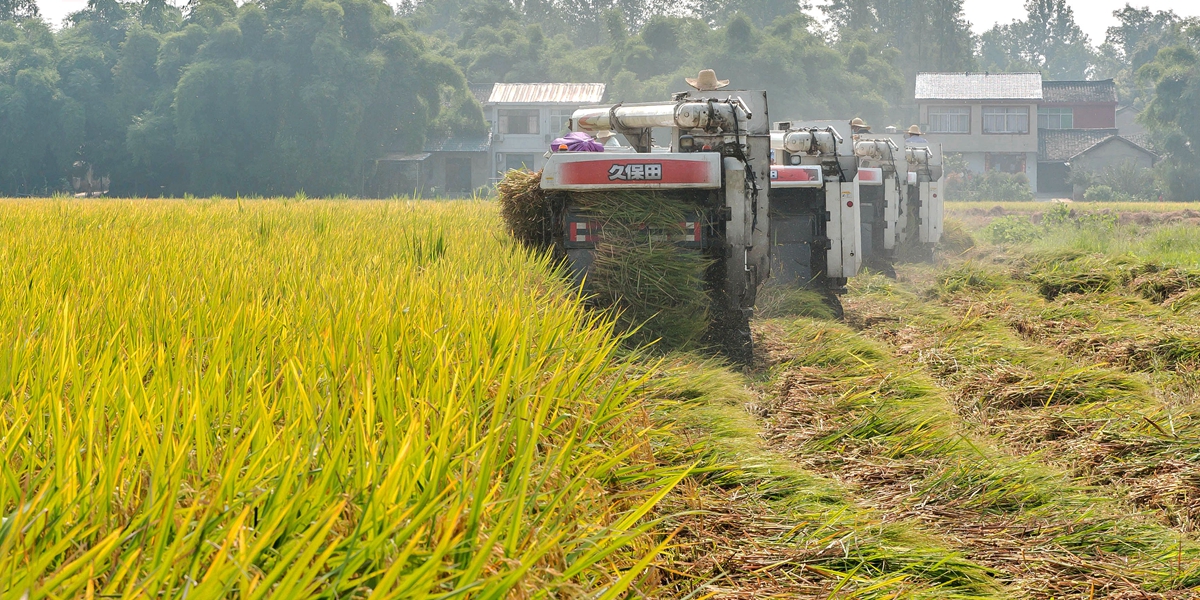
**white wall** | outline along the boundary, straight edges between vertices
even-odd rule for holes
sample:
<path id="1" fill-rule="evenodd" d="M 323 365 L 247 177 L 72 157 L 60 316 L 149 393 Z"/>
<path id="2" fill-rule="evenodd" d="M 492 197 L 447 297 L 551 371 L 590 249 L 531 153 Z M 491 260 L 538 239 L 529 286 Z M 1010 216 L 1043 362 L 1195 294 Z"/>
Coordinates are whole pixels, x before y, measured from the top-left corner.
<path id="1" fill-rule="evenodd" d="M 919 105 L 920 119 L 923 129 L 928 127 L 928 110 L 930 106 L 967 106 L 971 108 L 970 133 L 962 134 L 926 133 L 925 137 L 933 143 L 941 143 L 944 152 L 961 153 L 973 172 L 982 173 L 986 167 L 986 153 L 1026 154 L 1026 173 L 1033 191 L 1037 193 L 1037 169 L 1038 147 L 1037 120 L 1037 104 L 991 101 L 965 101 L 949 101 Z M 1025 134 L 983 134 L 983 106 L 1025 106 L 1029 113 L 1029 131 Z"/>
<path id="2" fill-rule="evenodd" d="M 971 132 L 966 134 L 953 134 L 929 133 L 925 135 L 930 141 L 942 144 L 944 151 L 965 153 L 972 152 L 1014 153 L 1031 152 L 1036 155 L 1038 148 L 1037 123 L 1037 103 L 965 101 L 957 102 L 947 101 L 934 104 L 919 104 L 920 120 L 924 128 L 928 127 L 928 110 L 930 106 L 969 106 L 971 110 Z M 1025 134 L 983 134 L 983 108 L 985 106 L 1023 106 L 1029 111 L 1029 131 Z"/>
<path id="3" fill-rule="evenodd" d="M 522 154 L 533 155 L 534 165 L 528 165 L 535 170 L 543 168 L 545 161 L 544 155 L 549 149 L 550 142 L 560 135 L 560 131 L 551 125 L 551 112 L 557 110 L 574 110 L 583 105 L 556 103 L 544 103 L 540 104 L 516 104 L 488 105 L 485 109 L 485 117 L 490 121 L 493 135 L 490 154 L 492 177 L 496 179 L 505 168 L 506 160 L 505 156 L 509 154 Z M 500 134 L 498 113 L 500 109 L 531 110 L 535 109 L 539 111 L 539 134 Z"/>

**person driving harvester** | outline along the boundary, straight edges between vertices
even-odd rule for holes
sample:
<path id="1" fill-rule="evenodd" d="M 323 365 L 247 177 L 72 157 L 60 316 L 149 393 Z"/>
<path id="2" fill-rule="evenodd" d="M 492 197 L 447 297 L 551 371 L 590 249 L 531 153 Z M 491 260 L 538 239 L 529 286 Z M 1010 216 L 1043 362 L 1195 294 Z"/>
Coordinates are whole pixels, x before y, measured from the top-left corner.
<path id="1" fill-rule="evenodd" d="M 925 138 L 924 138 L 919 126 L 915 124 L 909 127 L 905 135 L 905 145 L 926 145 L 930 142 Z"/>
<path id="2" fill-rule="evenodd" d="M 711 69 L 704 69 L 699 72 L 696 78 L 685 78 L 685 83 L 699 91 L 714 91 L 725 87 L 729 85 L 729 80 L 719 80 L 716 76 L 715 71 Z"/>

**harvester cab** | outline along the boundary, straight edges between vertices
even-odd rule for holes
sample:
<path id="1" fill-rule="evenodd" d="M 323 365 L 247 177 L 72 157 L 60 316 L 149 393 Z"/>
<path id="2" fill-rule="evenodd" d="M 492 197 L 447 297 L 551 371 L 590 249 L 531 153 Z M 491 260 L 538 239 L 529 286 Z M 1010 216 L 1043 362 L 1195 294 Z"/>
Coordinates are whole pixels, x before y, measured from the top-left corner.
<path id="1" fill-rule="evenodd" d="M 774 163 L 771 168 L 772 268 L 776 284 L 811 288 L 826 295 L 835 309 L 839 307 L 835 296 L 844 291 L 848 278 L 855 276 L 862 265 L 863 247 L 859 182 L 856 177 L 857 163 L 846 138 L 830 125 L 818 123 L 779 122 L 775 124 L 771 136 Z"/>
<path id="2" fill-rule="evenodd" d="M 541 189 L 561 196 L 555 244 L 582 282 L 597 263 L 597 248 L 606 241 L 606 229 L 629 229 L 629 221 L 641 219 L 620 198 L 621 193 L 638 192 L 640 201 L 662 202 L 661 211 L 651 205 L 649 213 L 678 215 L 678 226 L 662 232 L 647 224 L 646 238 L 652 243 L 665 241 L 704 256 L 708 261 L 702 284 L 709 298 L 707 339 L 735 360 L 750 361 L 752 354 L 749 321 L 760 285 L 770 274 L 768 238 L 770 129 L 765 91 L 721 91 L 680 92 L 669 102 L 613 105 L 578 109 L 571 118 L 572 130 L 598 134 L 611 131 L 622 135 L 636 152 L 560 152 L 550 155 L 541 175 Z M 654 147 L 654 131 L 669 130 L 670 149 L 664 153 Z M 617 202 L 597 200 L 604 195 Z"/>

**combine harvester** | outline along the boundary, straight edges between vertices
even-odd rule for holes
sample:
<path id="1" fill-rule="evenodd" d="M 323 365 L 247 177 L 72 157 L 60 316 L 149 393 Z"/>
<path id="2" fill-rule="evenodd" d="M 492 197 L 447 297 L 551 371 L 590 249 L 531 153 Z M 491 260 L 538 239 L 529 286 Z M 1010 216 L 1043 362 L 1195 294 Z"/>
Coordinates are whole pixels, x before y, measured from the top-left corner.
<path id="1" fill-rule="evenodd" d="M 844 291 L 847 280 L 857 274 L 863 262 L 862 210 L 854 157 L 838 152 L 845 146 L 843 137 L 832 127 L 807 126 L 795 127 L 786 124 L 786 129 L 773 131 L 771 137 L 775 163 L 771 169 L 772 266 L 777 285 L 809 288 L 821 293 L 840 318 L 842 308 L 836 296 Z"/>
<path id="2" fill-rule="evenodd" d="M 837 180 L 847 187 L 852 199 L 858 207 L 860 228 L 856 233 L 857 263 L 894 276 L 894 264 L 900 252 L 923 258 L 931 258 L 934 245 L 940 240 L 943 220 L 941 149 L 937 144 L 906 146 L 898 134 L 851 134 L 848 122 L 818 121 L 799 122 L 783 121 L 774 124 L 771 141 L 780 177 L 772 182 L 776 189 L 802 185 L 785 181 L 793 177 L 787 172 L 821 165 L 826 181 Z M 806 262 L 803 257 L 779 256 L 774 265 L 786 280 L 823 291 L 841 292 L 846 278 L 854 275 L 845 259 L 839 264 L 831 253 L 823 274 L 815 262 Z M 811 228 L 802 220 L 799 231 L 790 234 L 808 238 L 809 244 L 837 246 L 837 229 L 832 227 L 822 232 L 818 216 Z M 833 138 L 833 146 L 811 147 L 805 141 L 816 135 Z M 844 226 L 840 234 L 844 240 L 853 234 Z M 810 198 L 808 215 L 817 215 Z M 774 197 L 781 200 L 787 193 L 777 192 Z M 779 210 L 779 202 L 773 198 L 773 205 Z"/>
<path id="3" fill-rule="evenodd" d="M 669 243 L 710 260 L 702 283 L 708 299 L 706 340 L 736 362 L 749 362 L 753 355 L 749 323 L 761 286 L 774 274 L 782 285 L 820 286 L 834 305 L 848 278 L 857 274 L 864 258 L 857 156 L 839 154 L 845 140 L 831 127 L 771 132 L 765 91 L 721 91 L 679 92 L 668 102 L 582 107 L 572 115 L 571 130 L 602 138 L 613 132 L 626 138 L 630 151 L 579 152 L 559 151 L 549 154 L 538 184 L 549 200 L 551 246 L 580 281 L 589 282 L 607 229 L 638 229 L 619 202 L 603 205 L 608 214 L 597 210 L 596 196 L 617 199 L 629 192 L 663 203 L 663 214 L 687 206 L 676 228 L 644 229 L 644 235 L 631 243 Z M 772 144 L 787 163 L 771 165 Z M 655 147 L 655 132 L 670 142 L 667 148 Z"/>
<path id="4" fill-rule="evenodd" d="M 671 102 L 617 105 L 580 109 L 572 115 L 572 130 L 595 135 L 610 131 L 624 135 L 636 152 L 559 152 L 551 155 L 542 171 L 541 189 L 561 196 L 554 247 L 566 257 L 571 268 L 581 280 L 595 261 L 597 244 L 613 215 L 598 215 L 580 205 L 581 194 L 627 190 L 651 192 L 686 202 L 692 209 L 670 241 L 713 260 L 704 282 L 711 302 L 708 338 L 732 359 L 748 363 L 753 356 L 749 321 L 759 288 L 770 273 L 769 250 L 770 123 L 767 117 L 766 93 L 762 91 L 680 92 Z M 669 152 L 653 151 L 653 129 L 670 130 Z"/>

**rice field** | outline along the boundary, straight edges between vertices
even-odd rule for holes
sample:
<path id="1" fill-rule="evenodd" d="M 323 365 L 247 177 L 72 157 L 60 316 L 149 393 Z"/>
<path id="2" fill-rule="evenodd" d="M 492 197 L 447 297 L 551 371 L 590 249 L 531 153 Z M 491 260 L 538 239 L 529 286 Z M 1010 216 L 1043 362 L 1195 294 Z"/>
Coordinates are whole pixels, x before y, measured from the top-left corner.
<path id="1" fill-rule="evenodd" d="M 35 599 L 88 597 L 303 598 L 563 597 L 587 591 L 603 598 L 621 597 L 637 581 L 663 541 L 647 534 L 649 510 L 688 472 L 686 466 L 660 466 L 648 448 L 655 430 L 639 407 L 645 373 L 620 354 L 611 324 L 588 313 L 550 266 L 503 235 L 491 204 L 466 202 L 7 200 L 0 203 L 0 577 L 0 596 Z"/>
<path id="2" fill-rule="evenodd" d="M 4 200 L 0 209 L 0 597 L 29 598 L 502 598 L 1186 599 L 1200 597 L 1200 239 L 1185 205 L 1142 220 L 1088 216 L 1114 207 L 1021 210 L 977 204 L 953 206 L 938 264 L 899 264 L 897 280 L 869 273 L 852 281 L 842 322 L 807 292 L 766 293 L 755 327 L 756 364 L 735 368 L 707 356 L 634 350 L 609 314 L 592 311 L 549 259 L 508 236 L 494 202 L 252 200 Z M 995 242 L 993 223 L 1022 220 L 1038 237 L 1019 242 Z"/>

